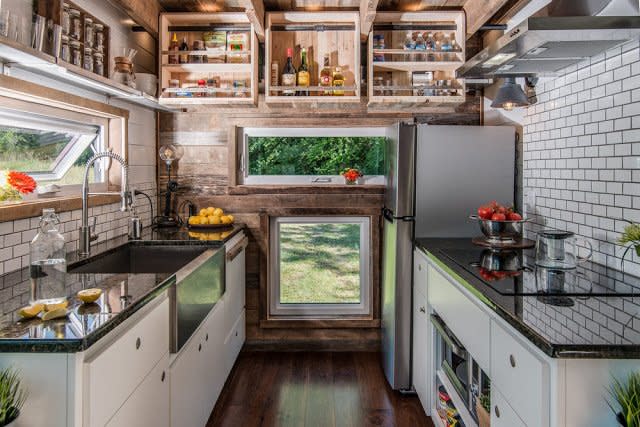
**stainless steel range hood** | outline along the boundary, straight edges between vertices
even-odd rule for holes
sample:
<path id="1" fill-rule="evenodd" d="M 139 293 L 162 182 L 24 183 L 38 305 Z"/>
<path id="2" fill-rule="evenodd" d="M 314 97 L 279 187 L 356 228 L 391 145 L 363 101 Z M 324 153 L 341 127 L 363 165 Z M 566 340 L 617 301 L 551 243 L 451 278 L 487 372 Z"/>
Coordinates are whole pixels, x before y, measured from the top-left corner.
<path id="1" fill-rule="evenodd" d="M 457 76 L 467 78 L 479 78 L 507 76 L 547 76 L 554 75 L 563 68 L 598 54 L 640 36 L 640 16 L 554 16 L 529 18 L 507 32 L 493 43 L 469 60 L 457 70 Z"/>

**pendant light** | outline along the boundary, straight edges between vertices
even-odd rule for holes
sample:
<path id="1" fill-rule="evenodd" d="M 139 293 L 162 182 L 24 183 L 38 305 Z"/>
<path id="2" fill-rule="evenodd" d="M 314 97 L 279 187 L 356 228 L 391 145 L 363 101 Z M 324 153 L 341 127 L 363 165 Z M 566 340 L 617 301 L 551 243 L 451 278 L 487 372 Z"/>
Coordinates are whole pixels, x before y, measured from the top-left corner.
<path id="1" fill-rule="evenodd" d="M 520 85 L 515 82 L 515 77 L 506 77 L 502 85 L 499 89 L 496 96 L 491 105 L 492 108 L 502 108 L 509 111 L 516 107 L 522 107 L 530 105 L 526 95 Z"/>

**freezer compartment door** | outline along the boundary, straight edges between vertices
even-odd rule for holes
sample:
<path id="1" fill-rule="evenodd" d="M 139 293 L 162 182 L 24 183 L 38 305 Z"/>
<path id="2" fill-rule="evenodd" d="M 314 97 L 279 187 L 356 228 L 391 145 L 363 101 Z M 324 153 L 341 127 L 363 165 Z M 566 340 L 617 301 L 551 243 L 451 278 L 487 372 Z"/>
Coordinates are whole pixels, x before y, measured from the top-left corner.
<path id="1" fill-rule="evenodd" d="M 383 367 L 387 380 L 393 389 L 407 389 L 411 387 L 411 374 L 410 370 L 411 362 L 411 320 L 412 302 L 411 298 L 413 221 L 392 220 L 385 220 L 383 234 L 382 308 L 382 341 Z"/>
<path id="2" fill-rule="evenodd" d="M 493 200 L 509 206 L 513 204 L 515 189 L 515 128 L 511 126 L 441 126 L 419 125 L 417 132 L 416 165 L 416 237 L 472 237 L 481 234 L 476 222 L 469 220 L 469 215 L 476 213 L 479 206 Z"/>
<path id="3" fill-rule="evenodd" d="M 392 216 L 399 217 L 412 217 L 414 213 L 414 164 L 416 133 L 416 125 L 398 123 L 389 127 L 386 132 L 387 140 L 385 162 L 385 181 L 386 185 L 385 198 L 385 208 L 389 210 Z"/>

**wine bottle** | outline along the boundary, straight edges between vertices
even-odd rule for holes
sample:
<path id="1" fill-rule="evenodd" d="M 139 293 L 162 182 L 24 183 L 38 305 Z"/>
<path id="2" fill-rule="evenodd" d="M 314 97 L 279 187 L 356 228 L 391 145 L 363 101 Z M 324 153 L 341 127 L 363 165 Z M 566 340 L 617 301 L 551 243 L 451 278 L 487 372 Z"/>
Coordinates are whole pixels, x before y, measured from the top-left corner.
<path id="1" fill-rule="evenodd" d="M 179 45 L 176 32 L 175 34 L 174 32 L 173 34 L 169 48 L 169 51 L 173 52 L 177 52 L 179 49 Z M 179 63 L 179 59 L 177 54 L 175 55 L 169 55 L 168 58 L 168 63 L 171 64 L 177 64 Z"/>
<path id="2" fill-rule="evenodd" d="M 282 73 L 281 82 L 282 86 L 288 86 L 295 87 L 296 83 L 296 70 L 292 62 L 293 50 L 292 48 L 287 48 L 287 60 L 284 68 Z M 282 92 L 284 96 L 295 96 L 295 89 L 287 89 Z"/>
<path id="3" fill-rule="evenodd" d="M 303 47 L 301 50 L 301 64 L 298 70 L 297 77 L 297 85 L 301 87 L 309 87 L 310 83 L 310 75 L 308 66 L 307 61 L 307 53 L 306 48 Z M 309 91 L 304 89 L 298 92 L 298 95 L 305 96 L 309 96 Z"/>
<path id="4" fill-rule="evenodd" d="M 320 86 L 327 87 L 331 87 L 333 84 L 333 75 L 332 70 L 330 66 L 330 58 L 329 54 L 325 54 L 324 57 L 324 63 L 323 61 L 324 67 L 320 73 Z M 332 96 L 332 91 L 328 89 L 323 91 L 322 94 L 326 96 Z"/>
<path id="5" fill-rule="evenodd" d="M 179 48 L 180 51 L 184 51 L 185 52 L 189 51 L 189 48 L 186 37 L 184 37 L 181 44 Z M 185 64 L 189 62 L 189 55 L 185 53 L 179 55 L 179 62 L 183 64 Z"/>

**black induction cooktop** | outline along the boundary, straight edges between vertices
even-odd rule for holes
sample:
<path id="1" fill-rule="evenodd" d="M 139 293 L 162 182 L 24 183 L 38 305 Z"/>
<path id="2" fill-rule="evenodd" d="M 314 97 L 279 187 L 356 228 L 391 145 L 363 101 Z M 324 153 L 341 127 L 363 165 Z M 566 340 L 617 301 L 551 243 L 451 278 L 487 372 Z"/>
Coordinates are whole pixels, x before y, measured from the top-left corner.
<path id="1" fill-rule="evenodd" d="M 440 252 L 499 294 L 507 296 L 536 296 L 550 302 L 560 305 L 568 300 L 562 297 L 615 296 L 640 296 L 640 278 L 588 261 L 579 265 L 576 269 L 564 270 L 543 268 L 535 266 L 535 252 L 531 250 L 497 251 L 479 247 L 471 249 L 442 248 Z"/>

